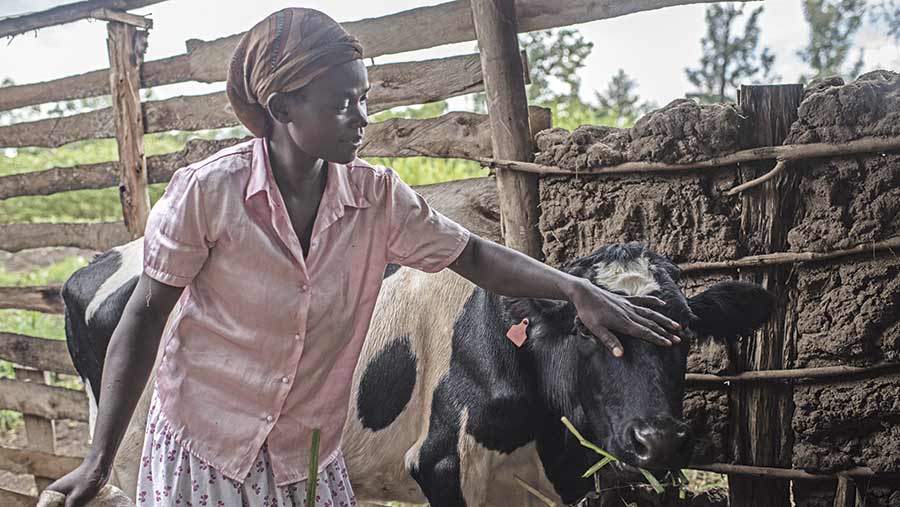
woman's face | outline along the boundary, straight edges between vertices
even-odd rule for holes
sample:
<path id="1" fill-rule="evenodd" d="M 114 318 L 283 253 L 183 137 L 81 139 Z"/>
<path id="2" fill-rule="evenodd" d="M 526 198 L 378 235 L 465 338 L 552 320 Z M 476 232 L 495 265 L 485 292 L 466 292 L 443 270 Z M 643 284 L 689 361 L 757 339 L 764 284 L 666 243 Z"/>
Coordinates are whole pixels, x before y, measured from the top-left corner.
<path id="1" fill-rule="evenodd" d="M 306 154 L 332 162 L 346 164 L 355 159 L 362 140 L 364 127 L 368 126 L 366 96 L 370 88 L 364 61 L 358 59 L 333 67 L 301 90 L 283 95 L 283 103 L 274 105 L 279 112 L 272 111 L 275 118 L 274 128 L 284 128 L 295 145 Z"/>

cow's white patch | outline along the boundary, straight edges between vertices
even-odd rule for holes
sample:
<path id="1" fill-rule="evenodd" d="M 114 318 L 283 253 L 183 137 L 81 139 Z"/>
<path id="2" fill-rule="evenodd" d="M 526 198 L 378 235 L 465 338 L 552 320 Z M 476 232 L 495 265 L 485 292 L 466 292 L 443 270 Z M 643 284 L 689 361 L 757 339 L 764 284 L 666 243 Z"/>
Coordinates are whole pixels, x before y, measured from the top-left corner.
<path id="1" fill-rule="evenodd" d="M 89 440 L 92 440 L 94 431 L 96 425 L 97 411 L 97 405 L 90 382 L 86 377 L 82 377 L 89 402 Z"/>
<path id="2" fill-rule="evenodd" d="M 660 289 L 652 272 L 648 258 L 642 256 L 630 262 L 613 262 L 609 263 L 599 262 L 594 265 L 594 271 L 593 282 L 611 291 L 619 291 L 631 296 L 641 296 L 649 294 Z"/>
<path id="3" fill-rule="evenodd" d="M 93 298 L 88 305 L 85 314 L 85 321 L 89 326 L 91 320 L 96 312 L 109 296 L 134 277 L 141 275 L 143 264 L 143 237 L 113 249 L 121 255 L 121 264 L 119 268 L 115 273 L 102 283 Z"/>

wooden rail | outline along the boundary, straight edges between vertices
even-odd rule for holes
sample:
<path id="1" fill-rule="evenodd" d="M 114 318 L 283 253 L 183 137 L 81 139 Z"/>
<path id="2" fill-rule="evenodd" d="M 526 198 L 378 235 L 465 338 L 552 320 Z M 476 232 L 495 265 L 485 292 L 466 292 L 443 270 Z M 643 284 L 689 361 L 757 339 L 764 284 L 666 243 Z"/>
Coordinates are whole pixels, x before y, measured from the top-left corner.
<path id="1" fill-rule="evenodd" d="M 64 309 L 63 301 L 60 295 L 60 285 L 52 285 L 50 286 L 6 287 L 0 287 L 0 309 L 19 309 L 43 312 L 46 313 L 62 313 Z"/>
<path id="2" fill-rule="evenodd" d="M 135 9 L 161 2 L 165 0 L 91 0 L 66 4 L 42 11 L 4 19 L 0 19 L 0 37 L 9 37 L 46 27 L 68 23 L 87 18 L 102 16 L 104 11 L 108 9 L 121 10 Z"/>
<path id="3" fill-rule="evenodd" d="M 385 16 L 343 23 L 348 30 L 359 38 L 365 49 L 366 58 L 411 51 L 458 42 L 472 41 L 476 39 L 468 0 L 458 0 L 437 5 L 418 8 Z M 557 3 L 549 3 L 543 0 L 520 0 L 517 4 L 520 32 L 539 30 L 616 17 L 673 6 L 714 2 L 716 0 L 569 0 Z M 225 81 L 227 68 L 221 63 L 229 61 L 233 49 L 243 34 L 239 33 L 211 41 L 187 40 L 187 53 L 144 63 L 142 75 L 142 88 L 187 81 L 214 82 Z M 45 82 L 6 87 L 0 95 L 0 110 L 8 110 L 43 103 L 104 95 L 108 94 L 108 69 L 104 69 Z M 452 73 L 440 73 L 443 78 L 452 78 Z"/>
<path id="4" fill-rule="evenodd" d="M 65 341 L 41 338 L 13 333 L 0 332 L 0 359 L 21 365 L 25 365 L 38 370 L 74 375 L 78 375 L 68 354 L 67 346 Z"/>

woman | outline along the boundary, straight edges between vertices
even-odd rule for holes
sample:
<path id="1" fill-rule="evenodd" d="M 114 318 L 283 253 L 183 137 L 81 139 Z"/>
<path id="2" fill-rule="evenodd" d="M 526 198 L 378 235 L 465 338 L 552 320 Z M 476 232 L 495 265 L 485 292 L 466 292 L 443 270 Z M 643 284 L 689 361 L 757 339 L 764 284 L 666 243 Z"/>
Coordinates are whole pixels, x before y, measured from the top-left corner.
<path id="1" fill-rule="evenodd" d="M 83 505 L 107 481 L 117 449 L 152 366 L 164 326 L 177 300 L 182 302 L 169 327 L 148 420 L 137 499 L 139 505 L 304 505 L 309 451 L 313 428 L 322 429 L 317 506 L 355 505 L 340 447 L 353 371 L 363 344 L 386 264 L 397 263 L 433 273 L 447 267 L 485 289 L 509 296 L 571 300 L 585 325 L 618 357 L 624 350 L 611 331 L 617 331 L 665 346 L 677 341 L 678 324 L 640 304 L 663 305 L 657 298 L 623 298 L 475 235 L 435 211 L 389 169 L 371 166 L 356 157 L 367 121 L 365 96 L 369 88 L 361 45 L 328 16 L 311 9 L 281 10 L 259 23 L 243 37 L 233 56 L 226 90 L 237 117 L 257 137 L 176 172 L 162 200 L 154 207 L 146 230 L 144 271 L 109 345 L 95 433 L 90 452 L 80 467 L 49 487 L 67 494 L 67 506 Z"/>

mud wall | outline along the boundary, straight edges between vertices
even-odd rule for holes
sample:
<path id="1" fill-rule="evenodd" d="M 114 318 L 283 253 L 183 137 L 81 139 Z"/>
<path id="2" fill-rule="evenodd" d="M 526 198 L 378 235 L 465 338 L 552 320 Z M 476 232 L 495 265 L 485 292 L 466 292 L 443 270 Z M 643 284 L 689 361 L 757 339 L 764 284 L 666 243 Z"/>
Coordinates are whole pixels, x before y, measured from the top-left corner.
<path id="1" fill-rule="evenodd" d="M 752 253 L 741 234 L 741 198 L 724 195 L 726 190 L 741 182 L 734 167 L 663 174 L 544 177 L 540 187 L 542 212 L 540 224 L 546 260 L 555 266 L 610 242 L 641 241 L 678 262 L 731 260 Z M 792 368 L 837 365 L 864 365 L 900 359 L 900 256 L 890 254 L 844 257 L 829 262 L 796 264 L 789 288 L 796 312 L 786 338 L 785 364 Z M 801 174 L 800 192 L 784 198 L 798 200 L 788 237 L 790 251 L 830 251 L 900 236 L 900 154 L 877 154 L 804 160 L 788 168 Z M 833 383 L 800 383 L 793 390 L 793 467 L 826 470 L 864 466 L 880 472 L 900 472 L 900 375 Z M 690 162 L 738 150 L 741 117 L 734 105 L 702 106 L 679 99 L 639 120 L 632 129 L 584 126 L 571 133 L 558 129 L 539 133 L 537 162 L 576 170 L 628 161 Z M 846 141 L 874 135 L 900 135 L 900 76 L 879 70 L 846 85 L 837 78 L 815 82 L 808 87 L 786 144 Z M 695 461 L 730 461 L 727 390 L 689 390 L 684 409 L 698 435 L 705 436 L 695 451 Z M 700 373 L 733 373 L 732 345 L 709 339 L 692 345 L 688 371 Z M 794 495 L 798 506 L 828 505 L 835 486 L 826 482 L 797 485 Z M 900 483 L 872 484 L 867 505 L 900 505 Z M 683 285 L 690 295 L 720 279 L 737 277 L 734 270 L 684 275 Z"/>

